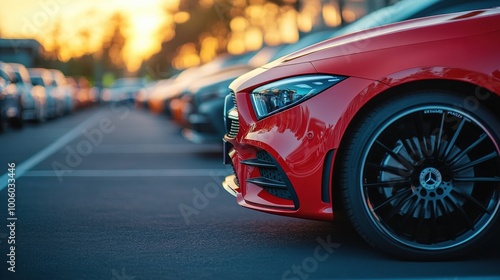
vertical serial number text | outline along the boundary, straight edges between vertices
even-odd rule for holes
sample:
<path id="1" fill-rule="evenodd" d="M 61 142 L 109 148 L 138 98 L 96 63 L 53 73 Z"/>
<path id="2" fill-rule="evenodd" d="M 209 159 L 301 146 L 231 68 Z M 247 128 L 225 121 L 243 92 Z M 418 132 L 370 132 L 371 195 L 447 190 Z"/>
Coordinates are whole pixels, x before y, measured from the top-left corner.
<path id="1" fill-rule="evenodd" d="M 15 272 L 16 258 L 15 249 L 16 251 L 16 223 L 17 219 L 16 214 L 16 201 L 15 197 L 16 187 L 16 182 L 15 177 L 16 167 L 15 163 L 8 163 L 8 171 L 7 173 L 8 177 L 7 181 L 8 193 L 8 209 L 7 226 L 9 234 L 8 235 L 8 252 L 7 256 L 8 258 L 7 263 L 9 264 L 8 271 Z"/>

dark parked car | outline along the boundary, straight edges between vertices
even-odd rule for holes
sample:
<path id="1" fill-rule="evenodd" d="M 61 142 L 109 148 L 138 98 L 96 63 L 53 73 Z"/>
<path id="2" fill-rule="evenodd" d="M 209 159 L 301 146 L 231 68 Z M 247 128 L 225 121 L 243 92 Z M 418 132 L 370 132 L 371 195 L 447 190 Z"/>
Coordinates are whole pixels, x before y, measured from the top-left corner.
<path id="1" fill-rule="evenodd" d="M 179 92 L 176 97 L 172 98 L 170 105 L 171 114 L 174 121 L 184 125 L 187 123 L 187 115 L 191 106 L 190 102 L 194 93 L 191 86 L 198 87 L 206 84 L 210 84 L 210 81 L 217 82 L 224 78 L 233 79 L 242 74 L 250 70 L 254 67 L 251 63 L 258 52 L 254 51 L 238 55 L 227 55 L 221 64 L 220 69 L 209 72 L 202 75 L 200 74 L 192 76 L 189 83 L 183 88 Z"/>
<path id="2" fill-rule="evenodd" d="M 236 78 L 246 72 L 250 71 L 253 68 L 244 64 L 239 67 L 227 70 L 200 80 L 186 91 L 183 97 L 182 112 L 186 127 L 182 132 L 183 136 L 187 139 L 195 143 L 210 142 L 219 142 L 222 136 L 217 133 L 213 131 L 224 131 L 225 127 L 221 113 L 223 109 L 224 103 L 218 102 L 227 95 L 229 84 Z"/>
<path id="3" fill-rule="evenodd" d="M 0 75 L 7 83 L 3 91 L 4 115 L 10 125 L 14 128 L 21 128 L 23 125 L 23 117 L 22 96 L 22 92 L 17 84 L 16 76 L 14 70 L 10 65 L 6 63 L 0 62 Z"/>
<path id="4" fill-rule="evenodd" d="M 251 52 L 240 55 L 234 55 L 224 54 L 209 62 L 200 66 L 188 68 L 170 79 L 160 81 L 149 94 L 148 99 L 149 108 L 156 113 L 163 113 L 177 121 L 182 122 L 182 105 L 181 95 L 185 94 L 187 89 L 198 81 L 207 77 L 236 66 L 247 63 L 256 52 Z"/>

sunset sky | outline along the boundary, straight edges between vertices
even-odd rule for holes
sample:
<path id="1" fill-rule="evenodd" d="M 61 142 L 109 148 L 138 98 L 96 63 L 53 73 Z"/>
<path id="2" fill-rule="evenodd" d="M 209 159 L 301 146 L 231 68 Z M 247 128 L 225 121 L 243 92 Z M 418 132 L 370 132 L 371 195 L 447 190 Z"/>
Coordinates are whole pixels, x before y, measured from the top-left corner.
<path id="1" fill-rule="evenodd" d="M 76 56 L 86 51 L 92 51 L 98 42 L 90 40 L 90 45 L 84 45 L 75 38 L 75 30 L 86 28 L 90 34 L 90 38 L 97 38 L 105 32 L 103 21 L 114 12 L 119 11 L 123 12 L 130 22 L 130 27 L 126 35 L 129 39 L 124 51 L 129 58 L 126 62 L 129 69 L 134 70 L 139 67 L 141 61 L 159 50 L 161 39 L 155 36 L 156 29 L 165 19 L 162 9 L 168 5 L 176 8 L 179 0 L 146 0 L 134 1 L 112 0 L 23 0 L 17 1 L 7 0 L 6 9 L 0 9 L 0 28 L 3 37 L 28 38 L 34 38 L 50 49 L 50 44 L 46 38 L 55 21 L 59 21 L 63 23 L 61 27 L 62 33 L 61 37 L 66 44 L 75 45 L 70 48 L 73 53 L 62 53 L 62 59 L 68 59 L 72 56 Z"/>
<path id="2" fill-rule="evenodd" d="M 142 62 L 161 49 L 161 42 L 174 38 L 176 24 L 184 23 L 191 18 L 188 12 L 179 10 L 179 0 L 7 0 L 6 8 L 0 10 L 0 31 L 3 38 L 36 38 L 50 53 L 57 45 L 59 59 L 63 61 L 86 54 L 97 53 L 102 49 L 103 39 L 110 37 L 110 16 L 117 12 L 122 13 L 127 21 L 126 25 L 122 26 L 126 42 L 121 54 L 129 71 L 133 72 L 139 69 Z M 193 36 L 193 41 L 180 46 L 176 51 L 172 64 L 177 70 L 197 65 L 212 60 L 222 46 L 228 53 L 237 54 L 258 49 L 264 44 L 272 46 L 297 42 L 300 32 L 308 32 L 324 18 L 324 24 L 334 27 L 340 24 L 339 8 L 331 3 L 325 4 L 320 0 L 302 1 L 300 11 L 296 11 L 291 5 L 279 6 L 267 0 L 237 0 L 229 2 L 210 0 L 201 0 L 197 2 L 200 6 L 217 10 L 223 9 L 232 18 L 227 18 L 230 28 L 230 33 L 221 38 L 209 32 L 198 38 Z M 346 8 L 342 14 L 349 22 L 356 18 L 355 12 L 363 15 L 364 10 Z M 284 3 L 293 4 L 296 0 L 283 0 Z"/>

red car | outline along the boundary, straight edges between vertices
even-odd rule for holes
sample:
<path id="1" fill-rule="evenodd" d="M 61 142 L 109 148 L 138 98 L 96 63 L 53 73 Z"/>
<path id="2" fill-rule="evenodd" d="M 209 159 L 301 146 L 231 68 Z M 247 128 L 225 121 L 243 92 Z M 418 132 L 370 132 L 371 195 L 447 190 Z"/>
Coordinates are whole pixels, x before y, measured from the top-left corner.
<path id="1" fill-rule="evenodd" d="M 236 198 L 241 206 L 269 213 L 316 220 L 333 220 L 335 207 L 341 204 L 356 229 L 368 243 L 381 250 L 400 257 L 422 260 L 435 260 L 461 255 L 483 244 L 497 232 L 500 224 L 500 8 L 437 16 L 408 21 L 331 39 L 301 50 L 241 76 L 230 85 L 231 94 L 226 100 L 225 115 L 227 134 L 224 138 L 225 162 L 233 165 L 235 173 L 224 180 L 223 187 Z"/>

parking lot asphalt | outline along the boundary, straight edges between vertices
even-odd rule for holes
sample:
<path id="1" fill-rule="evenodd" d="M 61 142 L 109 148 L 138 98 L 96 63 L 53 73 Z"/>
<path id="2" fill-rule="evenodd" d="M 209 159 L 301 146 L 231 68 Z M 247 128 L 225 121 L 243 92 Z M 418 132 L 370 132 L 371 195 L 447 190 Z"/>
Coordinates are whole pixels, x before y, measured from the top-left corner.
<path id="1" fill-rule="evenodd" d="M 334 223 L 303 220 L 270 215 L 242 208 L 219 185 L 230 170 L 222 164 L 221 147 L 216 144 L 193 145 L 182 138 L 179 127 L 163 116 L 153 115 L 146 111 L 122 106 L 92 108 L 38 125 L 30 125 L 19 131 L 9 130 L 0 137 L 0 279 L 111 279 L 115 280 L 152 279 L 425 279 L 500 279 L 500 238 L 485 250 L 461 260 L 449 262 L 412 262 L 397 260 L 372 250 L 355 232 L 340 212 Z M 15 199 L 14 216 L 10 213 L 8 184 L 8 163 L 15 163 Z"/>

